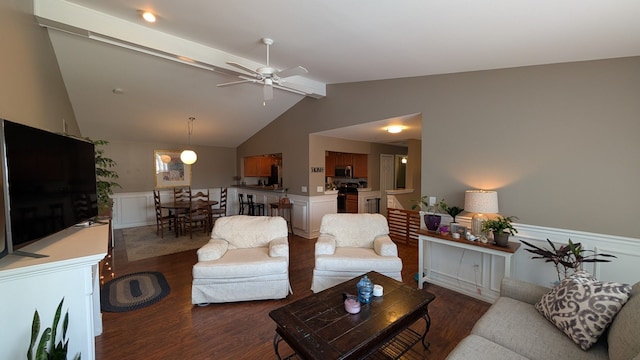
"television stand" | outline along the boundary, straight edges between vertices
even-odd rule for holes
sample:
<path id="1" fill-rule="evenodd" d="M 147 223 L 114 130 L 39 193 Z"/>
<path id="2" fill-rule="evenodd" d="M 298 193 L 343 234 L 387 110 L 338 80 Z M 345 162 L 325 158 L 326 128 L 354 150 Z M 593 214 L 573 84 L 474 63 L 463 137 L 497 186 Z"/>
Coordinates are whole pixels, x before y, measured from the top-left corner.
<path id="1" fill-rule="evenodd" d="M 49 255 L 34 253 L 19 250 L 15 250 L 9 255 L 15 255 L 25 257 L 40 258 L 44 258 L 49 257 Z"/>
<path id="2" fill-rule="evenodd" d="M 10 332 L 0 328 L 0 346 L 3 359 L 16 359 L 23 358 L 27 348 L 34 311 L 38 311 L 43 328 L 51 324 L 60 301 L 64 298 L 63 313 L 68 310 L 69 318 L 68 331 L 68 353 L 73 354 L 81 353 L 82 360 L 95 360 L 95 341 L 94 337 L 102 333 L 102 322 L 100 308 L 100 284 L 98 264 L 107 254 L 109 238 L 109 226 L 93 226 L 85 228 L 69 228 L 25 246 L 19 251 L 32 254 L 48 254 L 46 257 L 5 256 L 0 261 L 0 313 L 4 324 L 11 324 Z"/>

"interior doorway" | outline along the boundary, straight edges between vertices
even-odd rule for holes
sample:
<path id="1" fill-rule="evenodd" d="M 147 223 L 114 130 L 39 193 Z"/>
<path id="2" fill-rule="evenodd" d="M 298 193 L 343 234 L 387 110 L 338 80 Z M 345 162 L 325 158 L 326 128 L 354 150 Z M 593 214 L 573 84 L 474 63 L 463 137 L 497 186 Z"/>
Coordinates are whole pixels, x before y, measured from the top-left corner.
<path id="1" fill-rule="evenodd" d="M 387 214 L 387 190 L 393 190 L 395 177 L 394 166 L 395 156 L 390 154 L 380 154 L 380 198 L 381 196 L 380 213 L 383 214 Z"/>

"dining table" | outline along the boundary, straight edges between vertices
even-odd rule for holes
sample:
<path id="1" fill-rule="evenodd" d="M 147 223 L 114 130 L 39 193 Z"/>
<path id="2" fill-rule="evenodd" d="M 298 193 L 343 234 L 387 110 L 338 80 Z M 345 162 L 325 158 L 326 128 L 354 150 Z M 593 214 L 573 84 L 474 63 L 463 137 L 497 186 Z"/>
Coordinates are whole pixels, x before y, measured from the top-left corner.
<path id="1" fill-rule="evenodd" d="M 181 209 L 184 212 L 192 211 L 196 208 L 193 208 L 193 204 L 201 205 L 206 204 L 210 207 L 217 205 L 219 202 L 215 200 L 209 200 L 207 201 L 201 201 L 195 202 L 181 201 L 173 202 L 161 203 L 160 207 L 164 209 L 168 209 L 170 214 L 173 214 L 175 219 L 174 224 L 176 224 L 174 227 L 177 237 L 179 234 L 179 230 L 177 225 L 177 216 Z M 209 220 L 209 224 L 212 224 L 213 217 L 212 216 L 212 212 L 208 211 Z"/>

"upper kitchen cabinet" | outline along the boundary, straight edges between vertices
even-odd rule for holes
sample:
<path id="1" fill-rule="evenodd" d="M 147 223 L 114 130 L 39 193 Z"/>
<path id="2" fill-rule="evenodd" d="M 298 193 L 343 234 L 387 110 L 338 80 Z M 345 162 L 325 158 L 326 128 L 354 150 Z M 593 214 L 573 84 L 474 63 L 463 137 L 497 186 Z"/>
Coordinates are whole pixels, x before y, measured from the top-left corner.
<path id="1" fill-rule="evenodd" d="M 353 171 L 354 177 L 359 178 L 368 178 L 368 154 L 353 154 Z"/>
<path id="2" fill-rule="evenodd" d="M 335 168 L 349 166 L 353 168 L 353 177 L 358 178 L 367 178 L 368 174 L 368 155 L 364 154 L 344 153 L 327 151 L 325 154 L 325 176 L 335 176 Z"/>
<path id="3" fill-rule="evenodd" d="M 353 166 L 353 154 L 347 153 L 335 153 L 335 166 Z"/>
<path id="4" fill-rule="evenodd" d="M 336 161 L 335 157 L 333 153 L 327 151 L 326 153 L 325 151 L 325 176 L 335 176 L 335 171 Z"/>
<path id="5" fill-rule="evenodd" d="M 244 158 L 244 177 L 267 177 L 272 175 L 271 165 L 277 165 L 278 158 L 273 156 L 256 156 L 252 157 L 248 157 Z"/>

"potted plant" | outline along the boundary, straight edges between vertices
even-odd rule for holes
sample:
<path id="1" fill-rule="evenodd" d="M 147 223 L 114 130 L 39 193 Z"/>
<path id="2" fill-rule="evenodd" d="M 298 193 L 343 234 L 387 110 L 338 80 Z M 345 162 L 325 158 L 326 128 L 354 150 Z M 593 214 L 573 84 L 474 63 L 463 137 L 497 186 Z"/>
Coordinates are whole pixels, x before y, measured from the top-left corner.
<path id="1" fill-rule="evenodd" d="M 50 359 L 57 360 L 67 360 L 68 345 L 67 332 L 69 321 L 68 310 L 65 314 L 62 324 L 62 336 L 58 344 L 55 344 L 64 298 L 63 298 L 59 304 L 55 313 L 52 327 L 46 328 L 41 335 L 34 353 L 34 348 L 40 332 L 40 318 L 37 310 L 35 310 L 32 322 L 31 338 L 27 356 L 28 360 Z M 78 353 L 74 358 L 80 360 L 82 354 Z"/>
<path id="2" fill-rule="evenodd" d="M 514 216 L 503 217 L 499 217 L 492 219 L 487 220 L 483 222 L 482 229 L 484 231 L 492 231 L 494 240 L 496 245 L 505 247 L 508 246 L 508 239 L 510 235 L 514 235 L 519 232 L 512 225 L 513 220 L 517 220 L 518 218 Z"/>
<path id="3" fill-rule="evenodd" d="M 412 209 L 420 208 L 428 213 L 424 215 L 424 221 L 426 226 L 428 230 L 434 232 L 438 230 L 441 222 L 441 217 L 440 213 L 447 213 L 448 206 L 444 200 L 442 199 L 434 204 L 429 206 L 429 200 L 430 196 L 426 195 L 417 200 L 413 201 Z"/>
<path id="4" fill-rule="evenodd" d="M 89 140 L 95 145 L 95 157 L 97 181 L 96 185 L 97 189 L 97 196 L 98 216 L 111 217 L 112 201 L 109 195 L 112 195 L 115 187 L 122 187 L 117 183 L 113 181 L 119 177 L 116 171 L 112 169 L 117 165 L 115 161 L 109 158 L 104 155 L 104 150 L 97 147 L 107 145 L 109 142 L 105 140 Z"/>
<path id="5" fill-rule="evenodd" d="M 450 224 L 449 229 L 451 229 L 453 228 L 453 224 L 458 224 L 456 221 L 456 216 L 460 214 L 460 213 L 464 211 L 464 209 L 456 206 L 451 206 L 453 207 L 447 207 L 446 212 L 452 217 L 452 221 Z"/>
<path id="6" fill-rule="evenodd" d="M 290 199 L 288 197 L 288 188 L 284 188 L 284 197 L 283 197 L 279 199 L 280 204 L 290 204 Z"/>
<path id="7" fill-rule="evenodd" d="M 582 270 L 582 264 L 588 262 L 611 262 L 611 260 L 598 257 L 612 258 L 616 258 L 616 256 L 608 254 L 596 253 L 592 250 L 585 250 L 580 243 L 574 243 L 569 239 L 568 244 L 557 248 L 548 238 L 547 241 L 550 244 L 551 250 L 538 247 L 523 240 L 520 241 L 530 248 L 525 249 L 525 250 L 536 255 L 531 259 L 544 259 L 545 261 L 554 263 L 558 277 L 558 282 L 565 278 L 569 275 L 569 271 L 574 271 Z"/>

